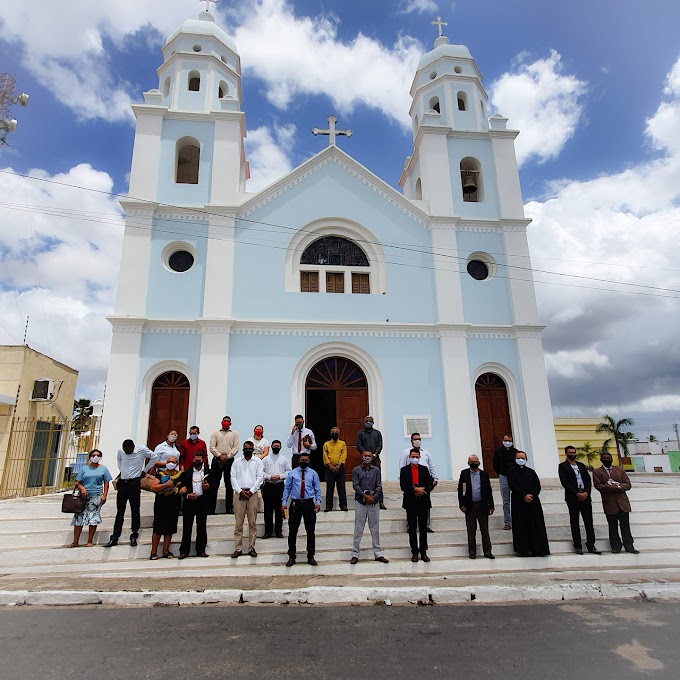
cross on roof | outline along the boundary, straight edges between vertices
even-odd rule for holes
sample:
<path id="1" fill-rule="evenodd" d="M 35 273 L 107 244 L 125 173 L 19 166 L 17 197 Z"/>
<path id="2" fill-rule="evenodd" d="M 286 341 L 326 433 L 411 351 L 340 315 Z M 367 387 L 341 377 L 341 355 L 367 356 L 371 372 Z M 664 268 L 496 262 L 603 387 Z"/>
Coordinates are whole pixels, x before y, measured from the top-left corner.
<path id="1" fill-rule="evenodd" d="M 336 135 L 342 135 L 348 137 L 352 137 L 352 130 L 336 130 L 337 118 L 333 115 L 327 116 L 327 121 L 329 125 L 329 129 L 321 129 L 314 127 L 312 131 L 314 135 L 329 135 L 329 146 L 336 146 Z"/>
<path id="2" fill-rule="evenodd" d="M 442 26 L 448 26 L 448 22 L 442 22 L 441 18 L 442 17 L 438 16 L 436 21 L 432 21 L 431 23 L 432 25 L 436 25 L 438 27 L 439 37 L 443 36 Z"/>
<path id="3" fill-rule="evenodd" d="M 206 6 L 206 7 L 205 11 L 208 12 L 210 11 L 210 5 L 211 3 L 216 4 L 218 0 L 198 0 L 201 2 L 205 2 Z"/>

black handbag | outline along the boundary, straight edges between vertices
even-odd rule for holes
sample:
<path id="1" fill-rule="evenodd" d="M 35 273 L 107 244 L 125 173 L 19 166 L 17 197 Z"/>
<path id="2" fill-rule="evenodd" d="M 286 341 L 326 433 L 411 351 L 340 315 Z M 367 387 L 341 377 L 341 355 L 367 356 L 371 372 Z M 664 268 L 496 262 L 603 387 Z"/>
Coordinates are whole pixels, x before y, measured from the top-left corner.
<path id="1" fill-rule="evenodd" d="M 62 500 L 62 513 L 73 514 L 77 514 L 83 512 L 86 506 L 87 497 L 81 494 L 76 487 L 73 492 L 64 494 Z"/>

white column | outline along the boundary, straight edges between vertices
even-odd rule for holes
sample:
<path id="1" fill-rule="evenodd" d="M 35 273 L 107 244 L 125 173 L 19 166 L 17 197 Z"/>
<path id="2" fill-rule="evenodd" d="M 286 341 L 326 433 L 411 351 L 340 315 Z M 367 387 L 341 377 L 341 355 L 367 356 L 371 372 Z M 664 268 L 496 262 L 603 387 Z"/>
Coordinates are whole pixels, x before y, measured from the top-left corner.
<path id="1" fill-rule="evenodd" d="M 509 223 L 502 220 L 504 241 L 507 263 L 507 272 L 514 322 L 521 325 L 538 324 L 538 314 L 526 229 L 527 220 Z"/>
<path id="2" fill-rule="evenodd" d="M 214 204 L 233 204 L 240 191 L 241 183 L 241 169 L 245 160 L 243 148 L 244 124 L 244 113 L 236 111 L 230 112 L 215 113 L 213 160 L 210 202 Z"/>
<path id="3" fill-rule="evenodd" d="M 201 353 L 198 377 L 198 394 L 196 408 L 196 413 L 200 414 L 201 422 L 216 430 L 223 416 L 227 414 L 227 397 L 230 331 L 230 324 L 222 321 L 201 321 Z M 203 433 L 209 438 L 209 432 Z"/>
<path id="4" fill-rule="evenodd" d="M 440 342 L 445 395 L 445 405 L 448 427 L 448 443 L 451 461 L 452 478 L 456 479 L 457 472 L 466 466 L 467 457 L 473 453 L 481 455 L 476 434 L 477 423 L 473 406 L 474 393 L 471 387 L 466 334 L 465 330 L 440 330 Z"/>
<path id="5" fill-rule="evenodd" d="M 136 105 L 132 108 L 137 118 L 129 185 L 129 195 L 135 199 L 156 200 L 157 191 L 164 109 Z"/>
<path id="6" fill-rule="evenodd" d="M 144 321 L 127 319 L 122 322 L 112 320 L 113 332 L 106 387 L 106 391 L 99 447 L 104 455 L 103 461 L 114 478 L 118 473 L 116 455 L 124 439 L 133 438 L 136 428 L 134 420 L 139 372 L 139 361 Z"/>
<path id="7" fill-rule="evenodd" d="M 449 223 L 433 223 L 431 227 L 432 244 L 434 255 L 433 259 L 437 302 L 438 318 L 439 323 L 464 323 L 463 302 L 460 277 L 457 244 L 455 224 Z"/>
<path id="8" fill-rule="evenodd" d="M 154 209 L 147 206 L 140 208 L 138 204 L 121 201 L 126 213 L 126 220 L 122 250 L 115 310 L 115 315 L 122 316 L 143 317 L 146 313 L 146 306 L 150 261 L 151 239 Z"/>
<path id="9" fill-rule="evenodd" d="M 518 331 L 517 336 L 517 348 L 524 389 L 524 398 L 529 431 L 528 436 L 531 445 L 532 465 L 541 479 L 557 478 L 558 455 L 552 410 L 540 331 Z"/>
<path id="10" fill-rule="evenodd" d="M 423 199 L 429 202 L 429 211 L 431 215 L 452 216 L 454 212 L 451 182 L 450 162 L 446 135 L 448 128 L 430 128 L 427 133 L 424 133 L 419 147 L 419 158 Z"/>
<path id="11" fill-rule="evenodd" d="M 211 213 L 209 219 L 209 234 L 206 264 L 204 290 L 203 317 L 207 319 L 228 319 L 232 317 L 233 289 L 234 243 L 235 235 L 235 214 L 215 214 L 215 209 L 210 207 Z"/>

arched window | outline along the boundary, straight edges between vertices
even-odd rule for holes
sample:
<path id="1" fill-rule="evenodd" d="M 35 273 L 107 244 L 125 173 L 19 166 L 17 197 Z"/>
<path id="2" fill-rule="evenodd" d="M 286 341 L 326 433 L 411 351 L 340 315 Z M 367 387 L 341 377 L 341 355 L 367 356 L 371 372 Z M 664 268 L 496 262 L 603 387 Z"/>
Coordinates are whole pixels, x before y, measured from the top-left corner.
<path id="1" fill-rule="evenodd" d="M 200 91 L 200 86 L 201 80 L 199 71 L 191 71 L 188 76 L 188 91 Z"/>
<path id="2" fill-rule="evenodd" d="M 457 92 L 457 97 L 458 109 L 461 111 L 466 111 L 468 107 L 467 106 L 467 94 L 462 91 Z"/>
<path id="3" fill-rule="evenodd" d="M 338 236 L 324 236 L 311 243 L 304 251 L 300 261 L 300 265 L 324 265 L 337 266 L 366 267 L 370 266 L 366 253 L 355 243 L 349 239 Z"/>
<path id="4" fill-rule="evenodd" d="M 429 102 L 429 108 L 432 112 L 433 109 L 436 113 L 441 113 L 440 106 L 439 98 L 437 97 L 432 97 Z"/>
<path id="5" fill-rule="evenodd" d="M 229 88 L 227 83 L 224 81 L 220 81 L 218 91 L 218 99 L 222 99 L 227 96 L 229 92 Z"/>
<path id="6" fill-rule="evenodd" d="M 421 178 L 416 179 L 415 188 L 415 199 L 418 200 L 422 200 L 422 185 Z"/>
<path id="7" fill-rule="evenodd" d="M 176 183 L 187 184 L 198 184 L 200 159 L 200 144 L 196 139 L 189 137 L 185 137 L 177 141 L 176 168 Z"/>
<path id="8" fill-rule="evenodd" d="M 461 185 L 464 202 L 483 202 L 483 189 L 481 165 L 477 159 L 470 157 L 466 157 L 460 162 Z"/>
<path id="9" fill-rule="evenodd" d="M 163 96 L 168 97 L 170 93 L 171 78 L 169 76 L 165 79 L 163 87 Z"/>

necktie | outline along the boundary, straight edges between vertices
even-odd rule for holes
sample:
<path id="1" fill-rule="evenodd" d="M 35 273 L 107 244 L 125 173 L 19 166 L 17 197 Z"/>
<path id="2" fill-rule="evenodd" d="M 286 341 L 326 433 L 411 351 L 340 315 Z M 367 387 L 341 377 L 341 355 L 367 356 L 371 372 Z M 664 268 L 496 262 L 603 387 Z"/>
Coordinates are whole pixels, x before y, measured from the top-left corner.
<path id="1" fill-rule="evenodd" d="M 300 493 L 300 500 L 304 499 L 305 495 L 305 472 L 303 469 L 301 472 Z"/>
<path id="2" fill-rule="evenodd" d="M 302 440 L 301 430 L 299 430 L 298 435 L 298 453 L 300 453 L 301 452 Z"/>

